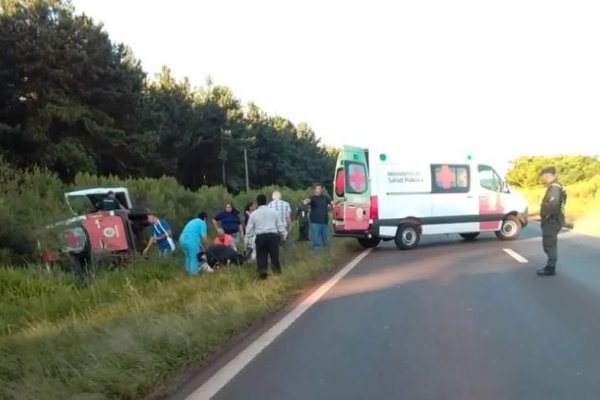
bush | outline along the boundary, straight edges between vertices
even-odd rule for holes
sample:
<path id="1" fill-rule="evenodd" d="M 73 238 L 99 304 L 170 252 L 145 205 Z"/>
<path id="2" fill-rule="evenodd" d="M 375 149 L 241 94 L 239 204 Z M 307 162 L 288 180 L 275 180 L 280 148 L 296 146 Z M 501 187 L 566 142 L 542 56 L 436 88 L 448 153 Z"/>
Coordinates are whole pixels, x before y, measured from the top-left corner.
<path id="1" fill-rule="evenodd" d="M 596 157 L 584 155 L 558 155 L 554 156 L 523 156 L 516 159 L 507 175 L 507 179 L 512 185 L 523 188 L 528 188 L 541 186 L 539 174 L 543 167 L 551 165 L 555 166 L 563 184 L 568 185 L 589 181 L 600 174 L 600 159 Z"/>
<path id="2" fill-rule="evenodd" d="M 63 191 L 63 185 L 56 175 L 37 168 L 27 171 L 22 171 L 14 169 L 0 159 L 0 221 L 0 262 L 13 263 L 32 259 L 36 251 L 36 236 L 38 231 L 50 222 L 60 219 L 67 215 L 67 209 L 61 199 Z"/>

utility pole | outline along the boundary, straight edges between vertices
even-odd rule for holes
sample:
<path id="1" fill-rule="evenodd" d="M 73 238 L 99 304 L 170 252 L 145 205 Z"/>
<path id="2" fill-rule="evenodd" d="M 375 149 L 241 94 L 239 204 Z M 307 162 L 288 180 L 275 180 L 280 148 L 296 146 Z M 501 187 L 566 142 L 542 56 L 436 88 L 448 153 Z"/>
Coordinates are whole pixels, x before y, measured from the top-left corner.
<path id="1" fill-rule="evenodd" d="M 222 167 L 222 182 L 225 187 L 226 185 L 226 169 L 225 165 L 227 158 L 227 153 L 224 147 L 225 136 L 227 135 L 227 136 L 232 132 L 229 130 L 225 130 L 221 129 L 221 141 L 220 145 L 221 145 L 220 153 L 218 158 L 220 159 Z"/>
<path id="2" fill-rule="evenodd" d="M 222 182 L 225 187 L 226 185 L 226 177 L 225 164 L 225 160 L 223 159 L 221 160 L 222 166 Z M 223 153 L 223 150 L 222 151 Z"/>
<path id="3" fill-rule="evenodd" d="M 246 188 L 246 192 L 249 192 L 249 174 L 248 169 L 247 150 L 245 146 L 244 148 L 244 154 L 245 172 Z"/>

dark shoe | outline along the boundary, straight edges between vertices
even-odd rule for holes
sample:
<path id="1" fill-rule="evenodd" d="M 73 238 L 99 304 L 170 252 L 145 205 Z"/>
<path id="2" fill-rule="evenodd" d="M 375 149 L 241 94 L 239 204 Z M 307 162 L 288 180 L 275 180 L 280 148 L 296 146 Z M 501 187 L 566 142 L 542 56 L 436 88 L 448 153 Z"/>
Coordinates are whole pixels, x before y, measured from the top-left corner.
<path id="1" fill-rule="evenodd" d="M 537 270 L 536 269 L 536 274 L 540 276 L 552 276 L 556 275 L 555 270 L 555 268 L 551 267 L 545 267 Z"/>
<path id="2" fill-rule="evenodd" d="M 259 275 L 259 279 L 262 280 L 266 280 L 268 278 L 268 274 L 266 273 L 260 273 Z"/>
<path id="3" fill-rule="evenodd" d="M 282 274 L 282 270 L 280 269 L 276 270 L 273 270 L 273 274 L 276 275 L 280 275 Z"/>

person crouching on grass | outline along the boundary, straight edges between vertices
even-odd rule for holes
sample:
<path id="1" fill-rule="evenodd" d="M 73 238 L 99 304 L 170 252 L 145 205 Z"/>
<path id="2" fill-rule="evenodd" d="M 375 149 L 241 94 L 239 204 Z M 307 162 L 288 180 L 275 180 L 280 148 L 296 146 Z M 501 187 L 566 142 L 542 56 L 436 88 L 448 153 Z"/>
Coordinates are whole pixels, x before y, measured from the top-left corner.
<path id="1" fill-rule="evenodd" d="M 247 224 L 246 237 L 248 243 L 254 243 L 256 251 L 256 256 L 259 278 L 264 279 L 268 278 L 267 258 L 269 257 L 271 261 L 271 267 L 274 274 L 279 274 L 282 272 L 279 259 L 279 246 L 281 240 L 285 241 L 287 238 L 287 231 L 285 226 L 279 219 L 276 211 L 267 206 L 267 197 L 263 194 L 259 194 L 256 199 L 258 207 L 255 211 L 251 213 Z"/>
<path id="2" fill-rule="evenodd" d="M 172 234 L 170 226 L 167 221 L 163 219 L 159 219 L 157 215 L 151 212 L 148 216 L 148 220 L 152 225 L 152 229 L 150 238 L 145 249 L 143 250 L 142 255 L 146 255 L 149 250 L 154 243 L 158 244 L 160 258 L 161 257 L 169 256 L 175 249 L 175 244 L 172 238 Z"/>
<path id="3" fill-rule="evenodd" d="M 185 254 L 185 267 L 187 272 L 192 275 L 198 274 L 199 270 L 199 254 L 207 242 L 207 227 L 206 220 L 208 215 L 204 212 L 200 212 L 196 218 L 194 218 L 187 222 L 182 231 L 179 238 L 179 243 Z"/>
<path id="4" fill-rule="evenodd" d="M 231 247 L 235 250 L 237 251 L 235 240 L 232 236 L 226 233 L 225 232 L 222 228 L 218 228 L 217 231 L 217 235 L 214 240 L 212 244 L 218 245 L 222 245 Z"/>

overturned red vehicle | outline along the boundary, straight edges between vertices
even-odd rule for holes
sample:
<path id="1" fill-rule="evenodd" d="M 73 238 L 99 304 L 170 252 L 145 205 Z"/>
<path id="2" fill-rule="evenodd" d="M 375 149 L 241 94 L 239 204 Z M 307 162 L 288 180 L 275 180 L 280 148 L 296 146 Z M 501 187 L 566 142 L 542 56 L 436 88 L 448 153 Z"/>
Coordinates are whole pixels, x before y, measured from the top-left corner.
<path id="1" fill-rule="evenodd" d="M 143 250 L 142 237 L 143 230 L 149 225 L 148 218 L 148 210 L 144 208 L 133 208 L 128 190 L 122 187 L 117 188 L 98 188 L 79 190 L 65 194 L 65 200 L 74 217 L 46 227 L 46 240 L 40 240 L 39 244 L 42 262 L 46 264 L 66 262 L 73 266 L 86 267 L 93 265 L 98 258 L 119 262 L 126 261 Z M 118 207 L 106 206 L 112 204 L 118 204 Z"/>

